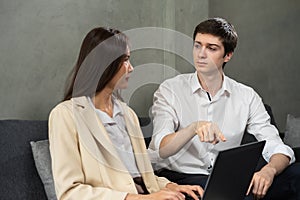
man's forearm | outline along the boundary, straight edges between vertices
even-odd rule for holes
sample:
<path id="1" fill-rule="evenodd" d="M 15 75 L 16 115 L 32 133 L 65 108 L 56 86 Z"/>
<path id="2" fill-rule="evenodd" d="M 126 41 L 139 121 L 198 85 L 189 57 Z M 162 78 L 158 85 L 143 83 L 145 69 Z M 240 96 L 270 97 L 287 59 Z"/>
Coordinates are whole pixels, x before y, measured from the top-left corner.
<path id="1" fill-rule="evenodd" d="M 278 175 L 279 174 L 289 165 L 290 159 L 289 157 L 283 154 L 277 153 L 279 154 L 275 154 L 271 157 L 269 163 L 264 167 L 269 167 L 275 170 L 275 175 Z"/>
<path id="2" fill-rule="evenodd" d="M 166 158 L 175 154 L 189 141 L 195 136 L 194 125 L 195 124 L 192 124 L 187 127 L 176 132 L 166 135 L 162 140 L 159 147 L 159 151 L 160 157 L 165 158 Z"/>

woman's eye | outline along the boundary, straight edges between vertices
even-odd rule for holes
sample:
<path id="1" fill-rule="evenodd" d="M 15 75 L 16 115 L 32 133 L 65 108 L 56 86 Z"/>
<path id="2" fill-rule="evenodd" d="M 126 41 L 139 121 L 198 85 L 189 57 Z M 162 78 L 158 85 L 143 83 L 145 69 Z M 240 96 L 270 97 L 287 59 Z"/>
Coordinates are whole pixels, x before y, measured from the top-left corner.
<path id="1" fill-rule="evenodd" d="M 126 55 L 124 62 L 130 61 L 129 60 L 129 58 L 131 57 L 127 56 Z"/>
<path id="2" fill-rule="evenodd" d="M 126 58 L 123 63 L 127 66 L 130 62 L 129 59 L 130 58 Z"/>

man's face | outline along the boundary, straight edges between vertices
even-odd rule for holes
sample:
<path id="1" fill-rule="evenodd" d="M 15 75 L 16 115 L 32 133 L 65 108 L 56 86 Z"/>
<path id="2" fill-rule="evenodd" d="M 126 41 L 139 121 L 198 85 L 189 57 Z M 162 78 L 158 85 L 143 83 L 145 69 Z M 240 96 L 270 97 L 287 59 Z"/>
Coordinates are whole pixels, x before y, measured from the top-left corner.
<path id="1" fill-rule="evenodd" d="M 222 42 L 219 37 L 209 34 L 207 34 L 197 33 L 194 44 L 193 51 L 194 64 L 197 71 L 201 73 L 209 75 L 209 74 L 217 72 L 223 72 L 222 66 L 224 62 L 225 62 L 229 61 L 233 53 L 229 53 L 224 56 L 225 50 L 223 45 Z"/>

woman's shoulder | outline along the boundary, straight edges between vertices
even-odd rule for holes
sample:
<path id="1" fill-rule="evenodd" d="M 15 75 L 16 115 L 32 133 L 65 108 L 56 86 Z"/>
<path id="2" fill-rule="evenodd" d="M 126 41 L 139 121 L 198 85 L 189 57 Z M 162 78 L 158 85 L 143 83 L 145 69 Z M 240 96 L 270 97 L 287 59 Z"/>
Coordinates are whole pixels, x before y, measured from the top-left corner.
<path id="1" fill-rule="evenodd" d="M 63 101 L 57 104 L 53 109 L 62 109 L 67 108 L 72 106 L 72 100 L 67 100 Z"/>
<path id="2" fill-rule="evenodd" d="M 63 113 L 71 111 L 72 109 L 73 102 L 70 100 L 65 100 L 67 101 L 63 101 L 59 103 L 51 110 L 50 114 L 55 113 Z"/>

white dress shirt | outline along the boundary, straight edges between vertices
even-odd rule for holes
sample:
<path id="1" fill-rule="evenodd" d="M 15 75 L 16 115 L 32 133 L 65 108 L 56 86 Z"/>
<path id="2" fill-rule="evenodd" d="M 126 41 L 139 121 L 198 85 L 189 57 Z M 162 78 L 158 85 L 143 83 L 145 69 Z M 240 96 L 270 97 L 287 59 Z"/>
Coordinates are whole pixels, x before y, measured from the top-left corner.
<path id="1" fill-rule="evenodd" d="M 259 140 L 267 140 L 263 153 L 264 158 L 267 162 L 274 153 L 283 153 L 291 158 L 290 163 L 294 162 L 295 158 L 292 149 L 284 144 L 279 136 L 278 130 L 274 126 L 270 124 L 270 117 L 267 112 L 259 95 L 251 88 L 235 81 L 224 75 L 224 80 L 221 88 L 213 98 L 209 98 L 206 91 L 201 88 L 196 72 L 191 74 L 182 74 L 163 82 L 154 95 L 154 104 L 152 108 L 154 130 L 152 140 L 150 144 L 150 151 L 158 152 L 162 138 L 168 134 L 175 132 L 187 126 L 196 121 L 210 121 L 216 123 L 227 140 L 214 145 L 209 143 L 200 142 L 198 135 L 193 138 L 176 154 L 165 159 L 156 159 L 155 168 L 165 168 L 179 172 L 199 174 L 209 174 L 211 167 L 214 163 L 218 151 L 223 150 L 240 145 L 246 126 L 247 131 Z"/>

